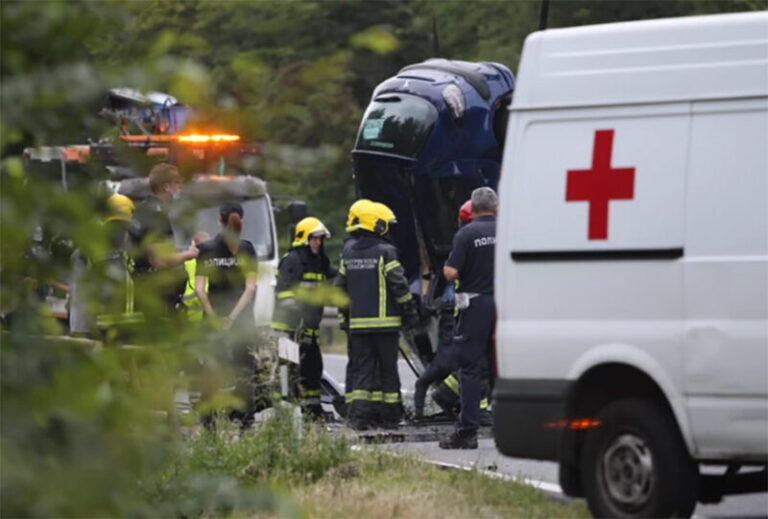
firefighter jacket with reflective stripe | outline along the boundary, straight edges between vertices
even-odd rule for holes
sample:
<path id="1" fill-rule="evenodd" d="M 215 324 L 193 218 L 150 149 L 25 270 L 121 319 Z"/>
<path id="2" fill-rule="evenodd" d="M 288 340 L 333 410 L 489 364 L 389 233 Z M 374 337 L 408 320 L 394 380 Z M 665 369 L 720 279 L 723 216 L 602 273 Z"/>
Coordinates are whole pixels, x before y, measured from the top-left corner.
<path id="1" fill-rule="evenodd" d="M 100 310 L 96 317 L 97 326 L 104 327 L 141 322 L 144 316 L 134 310 L 134 286 L 132 274 L 133 268 L 133 262 L 123 250 L 113 250 L 105 259 L 93 262 L 92 266 L 100 280 L 99 300 Z"/>
<path id="2" fill-rule="evenodd" d="M 413 298 L 409 290 L 403 267 L 398 261 L 396 247 L 383 238 L 369 233 L 359 232 L 355 238 L 347 242 L 343 248 L 340 270 L 334 284 L 346 290 L 349 295 L 348 326 L 351 333 L 397 331 L 401 325 L 401 306 L 411 302 Z"/>
<path id="3" fill-rule="evenodd" d="M 332 267 L 323 249 L 316 255 L 311 253 L 308 246 L 300 246 L 292 249 L 282 258 L 278 266 L 276 290 L 276 300 L 271 327 L 276 330 L 285 331 L 291 333 L 301 329 L 304 334 L 317 336 L 323 313 L 323 304 L 315 304 L 314 302 L 322 299 L 313 296 L 312 291 L 319 289 L 328 281 L 336 276 L 337 270 Z"/>

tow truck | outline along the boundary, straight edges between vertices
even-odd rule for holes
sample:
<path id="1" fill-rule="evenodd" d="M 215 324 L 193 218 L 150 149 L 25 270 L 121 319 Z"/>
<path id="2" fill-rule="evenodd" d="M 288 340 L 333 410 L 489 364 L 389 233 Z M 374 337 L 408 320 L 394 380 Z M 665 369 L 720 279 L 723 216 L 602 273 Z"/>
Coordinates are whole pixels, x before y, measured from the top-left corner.
<path id="1" fill-rule="evenodd" d="M 100 115 L 114 123 L 120 134 L 115 138 L 104 138 L 81 145 L 52 146 L 29 148 L 24 151 L 25 170 L 32 179 L 55 180 L 63 190 L 77 189 L 85 186 L 102 185 L 112 192 L 118 192 L 139 201 L 149 195 L 148 180 L 144 174 L 152 163 L 162 158 L 176 164 L 188 181 L 186 188 L 199 206 L 192 215 L 187 207 L 185 214 L 175 213 L 174 225 L 175 240 L 179 246 L 189 243 L 191 227 L 215 235 L 218 223 L 215 207 L 223 195 L 242 201 L 247 214 L 244 233 L 256 246 L 260 267 L 259 290 L 256 296 L 254 311 L 258 325 L 269 326 L 273 306 L 273 294 L 278 256 L 276 232 L 271 200 L 263 180 L 245 173 L 247 157 L 254 157 L 260 151 L 257 143 L 243 141 L 239 135 L 222 132 L 197 132 L 188 130 L 195 110 L 169 95 L 157 92 L 146 94 L 127 88 L 115 88 L 107 93 Z M 60 318 L 66 319 L 65 307 L 55 298 L 51 300 Z"/>

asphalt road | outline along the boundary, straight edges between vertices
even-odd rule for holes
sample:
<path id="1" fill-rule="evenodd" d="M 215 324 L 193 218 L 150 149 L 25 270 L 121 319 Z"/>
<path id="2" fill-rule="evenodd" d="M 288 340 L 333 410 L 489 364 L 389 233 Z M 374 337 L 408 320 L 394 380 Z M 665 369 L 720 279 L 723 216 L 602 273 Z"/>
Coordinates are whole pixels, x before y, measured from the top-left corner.
<path id="1" fill-rule="evenodd" d="M 540 462 L 506 457 L 497 452 L 493 439 L 481 439 L 479 449 L 475 451 L 447 451 L 439 449 L 436 442 L 399 444 L 392 447 L 395 451 L 416 455 L 430 461 L 445 463 L 466 467 L 475 467 L 522 480 L 548 491 L 557 493 L 559 489 L 557 464 L 549 462 Z M 751 518 L 768 518 L 768 492 L 743 496 L 726 497 L 721 503 L 714 505 L 698 505 L 695 511 L 695 517 L 704 518 L 723 518 L 728 517 Z M 347 356 L 327 354 L 323 356 L 325 370 L 338 382 L 343 386 Z M 400 359 L 399 368 L 402 389 L 405 396 L 412 392 L 416 377 L 405 362 Z"/>

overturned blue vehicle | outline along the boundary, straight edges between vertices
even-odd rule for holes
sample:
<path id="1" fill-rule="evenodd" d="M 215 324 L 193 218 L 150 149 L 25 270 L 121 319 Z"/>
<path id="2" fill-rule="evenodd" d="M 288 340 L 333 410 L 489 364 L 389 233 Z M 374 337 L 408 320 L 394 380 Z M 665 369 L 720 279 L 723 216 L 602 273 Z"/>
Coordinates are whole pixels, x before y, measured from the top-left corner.
<path id="1" fill-rule="evenodd" d="M 386 203 L 396 214 L 399 224 L 391 231 L 413 292 L 420 299 L 423 308 L 435 311 L 444 286 L 441 270 L 451 248 L 452 238 L 457 229 L 457 212 L 476 187 L 487 186 L 496 189 L 499 178 L 509 104 L 514 88 L 514 78 L 507 66 L 490 62 L 473 63 L 441 59 L 431 59 L 404 68 L 376 88 L 363 118 L 353 153 L 353 166 L 358 196 Z M 436 348 L 437 332 L 435 322 L 430 330 L 409 339 L 412 365 L 418 373 L 422 365 L 430 361 Z"/>

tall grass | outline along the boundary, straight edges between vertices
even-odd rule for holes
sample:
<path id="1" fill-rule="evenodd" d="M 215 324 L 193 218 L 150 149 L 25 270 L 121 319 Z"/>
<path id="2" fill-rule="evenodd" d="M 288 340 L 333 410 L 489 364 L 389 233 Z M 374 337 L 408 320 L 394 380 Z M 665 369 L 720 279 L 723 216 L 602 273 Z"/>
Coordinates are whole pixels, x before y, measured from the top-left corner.
<path id="1" fill-rule="evenodd" d="M 298 424 L 289 407 L 280 406 L 254 430 L 243 431 L 227 421 L 218 421 L 212 430 L 202 430 L 195 436 L 181 442 L 164 470 L 146 486 L 146 497 L 160 515 L 185 516 L 217 516 L 236 511 L 261 510 L 288 517 L 300 515 L 299 510 L 287 494 L 289 489 L 312 484 L 321 478 L 331 469 L 350 460 L 352 454 L 345 440 L 311 424 Z"/>

